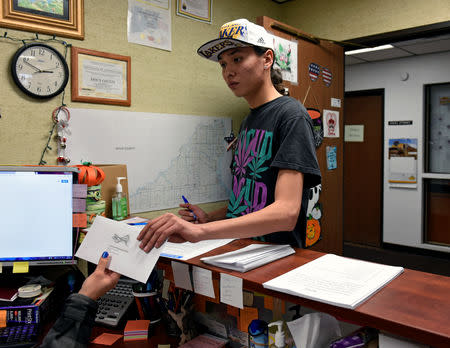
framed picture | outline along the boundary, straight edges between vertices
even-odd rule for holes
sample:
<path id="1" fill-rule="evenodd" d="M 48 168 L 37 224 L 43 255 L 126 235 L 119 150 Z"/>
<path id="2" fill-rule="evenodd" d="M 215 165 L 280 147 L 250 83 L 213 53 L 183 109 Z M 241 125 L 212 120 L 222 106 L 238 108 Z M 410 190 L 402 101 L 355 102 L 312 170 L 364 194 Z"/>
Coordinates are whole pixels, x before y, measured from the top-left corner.
<path id="1" fill-rule="evenodd" d="M 124 56 L 81 48 L 71 46 L 71 53 L 72 75 L 72 101 L 106 104 L 129 106 L 131 105 L 131 58 L 128 56 Z"/>
<path id="2" fill-rule="evenodd" d="M 84 39 L 84 15 L 83 0 L 43 0 L 39 1 L 21 0 L 2 0 L 0 8 L 0 26 L 16 29 L 78 39 Z"/>

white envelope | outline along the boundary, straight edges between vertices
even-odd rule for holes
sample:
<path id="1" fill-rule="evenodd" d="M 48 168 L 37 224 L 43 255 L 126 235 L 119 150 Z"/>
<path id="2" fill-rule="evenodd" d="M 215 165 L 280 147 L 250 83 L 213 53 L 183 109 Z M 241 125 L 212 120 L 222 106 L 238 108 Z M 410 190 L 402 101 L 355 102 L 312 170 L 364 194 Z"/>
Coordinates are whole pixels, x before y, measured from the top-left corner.
<path id="1" fill-rule="evenodd" d="M 75 256 L 90 262 L 97 264 L 103 252 L 106 251 L 112 256 L 109 269 L 145 284 L 158 259 L 165 243 L 159 248 L 153 248 L 148 254 L 139 248 L 140 241 L 136 239 L 142 227 L 130 226 L 126 224 L 100 216 L 97 216 L 94 221 L 82 243 L 77 251 Z"/>

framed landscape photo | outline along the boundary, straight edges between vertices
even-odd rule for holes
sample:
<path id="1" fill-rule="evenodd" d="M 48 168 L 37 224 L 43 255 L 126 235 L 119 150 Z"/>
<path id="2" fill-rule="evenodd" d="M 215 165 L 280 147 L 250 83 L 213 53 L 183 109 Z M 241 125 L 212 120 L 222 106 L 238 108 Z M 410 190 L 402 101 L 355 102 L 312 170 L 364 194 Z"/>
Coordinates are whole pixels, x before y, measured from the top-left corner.
<path id="1" fill-rule="evenodd" d="M 84 39 L 84 0 L 41 0 L 37 1 L 29 0 L 1 0 L 0 13 L 0 26 L 21 30 L 78 39 Z"/>
<path id="2" fill-rule="evenodd" d="M 72 80 L 72 101 L 129 106 L 131 105 L 131 57 L 81 48 L 71 46 Z"/>

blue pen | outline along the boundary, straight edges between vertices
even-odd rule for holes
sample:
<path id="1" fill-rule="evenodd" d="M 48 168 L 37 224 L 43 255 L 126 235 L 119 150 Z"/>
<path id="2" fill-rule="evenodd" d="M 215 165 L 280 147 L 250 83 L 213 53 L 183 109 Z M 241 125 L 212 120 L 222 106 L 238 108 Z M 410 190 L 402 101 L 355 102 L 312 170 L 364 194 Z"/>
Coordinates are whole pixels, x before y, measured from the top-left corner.
<path id="1" fill-rule="evenodd" d="M 137 223 L 126 223 L 133 226 L 142 225 L 147 225 L 147 222 L 141 222 Z"/>
<path id="2" fill-rule="evenodd" d="M 189 204 L 189 201 L 184 197 L 186 196 L 182 195 L 182 200 L 183 198 L 184 203 Z M 193 215 L 194 220 L 197 220 L 197 217 L 194 212 L 190 209 L 189 210 Z"/>

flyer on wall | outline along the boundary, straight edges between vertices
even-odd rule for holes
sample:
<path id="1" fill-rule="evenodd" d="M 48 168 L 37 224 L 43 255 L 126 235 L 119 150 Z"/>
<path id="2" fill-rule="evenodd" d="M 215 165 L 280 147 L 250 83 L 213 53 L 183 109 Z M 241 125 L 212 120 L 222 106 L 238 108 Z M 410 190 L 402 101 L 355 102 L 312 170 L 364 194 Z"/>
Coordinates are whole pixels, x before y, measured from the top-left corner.
<path id="1" fill-rule="evenodd" d="M 413 188 L 417 187 L 417 138 L 414 139 L 410 138 L 405 138 L 401 139 L 389 139 L 389 186 Z"/>
<path id="2" fill-rule="evenodd" d="M 127 24 L 128 42 L 139 44 L 169 51 L 172 50 L 171 23 L 171 2 L 167 0 L 128 0 L 128 9 Z"/>

